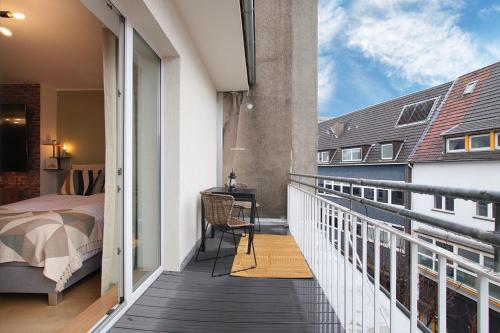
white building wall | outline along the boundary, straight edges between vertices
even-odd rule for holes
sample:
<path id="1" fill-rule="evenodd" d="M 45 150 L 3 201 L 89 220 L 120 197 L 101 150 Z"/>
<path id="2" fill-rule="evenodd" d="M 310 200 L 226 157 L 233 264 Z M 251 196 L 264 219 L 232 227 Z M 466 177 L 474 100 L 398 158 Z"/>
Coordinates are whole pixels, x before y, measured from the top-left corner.
<path id="1" fill-rule="evenodd" d="M 500 189 L 500 161 L 461 161 L 459 162 L 417 163 L 413 166 L 412 178 L 412 182 L 416 184 L 425 184 L 473 189 L 494 190 Z M 481 229 L 481 230 L 490 231 L 494 230 L 494 221 L 476 218 L 476 203 L 471 201 L 467 201 L 460 199 L 455 199 L 455 210 L 452 214 L 434 210 L 434 197 L 430 195 L 412 194 L 412 206 L 414 211 L 450 221 L 460 224 Z M 414 222 L 413 228 L 421 226 L 422 224 Z"/>

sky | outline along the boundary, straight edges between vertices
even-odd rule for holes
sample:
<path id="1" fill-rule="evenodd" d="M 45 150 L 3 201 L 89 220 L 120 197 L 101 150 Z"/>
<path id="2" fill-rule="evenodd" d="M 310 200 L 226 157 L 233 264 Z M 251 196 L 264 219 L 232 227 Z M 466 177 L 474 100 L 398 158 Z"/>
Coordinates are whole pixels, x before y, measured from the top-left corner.
<path id="1" fill-rule="evenodd" d="M 458 76 L 493 63 L 500 61 L 500 1 L 483 0 L 320 0 L 318 22 L 318 117 L 331 117 L 340 115 L 423 89 L 453 80 Z"/>

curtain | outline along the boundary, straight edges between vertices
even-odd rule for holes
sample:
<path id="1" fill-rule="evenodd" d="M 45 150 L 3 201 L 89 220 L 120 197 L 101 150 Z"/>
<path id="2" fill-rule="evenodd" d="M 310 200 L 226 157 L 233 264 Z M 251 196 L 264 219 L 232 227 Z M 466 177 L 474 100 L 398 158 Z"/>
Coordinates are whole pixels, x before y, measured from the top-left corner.
<path id="1" fill-rule="evenodd" d="M 226 93 L 224 99 L 224 105 L 223 142 L 223 178 L 224 182 L 228 182 L 225 178 L 233 168 L 237 173 L 238 171 L 237 158 L 235 149 L 239 148 L 238 144 L 242 141 L 238 139 L 239 127 L 240 123 L 239 119 L 240 115 L 240 110 L 243 98 L 243 94 L 240 92 L 232 92 L 230 93 Z"/>
<path id="2" fill-rule="evenodd" d="M 105 161 L 106 159 L 105 172 L 106 177 L 105 188 L 104 223 L 103 240 L 102 267 L 101 290 L 101 295 L 114 285 L 118 283 L 119 273 L 117 249 L 118 245 L 117 202 L 117 192 L 116 194 L 117 182 L 116 176 L 117 168 L 117 46 L 117 37 L 108 29 L 103 27 L 102 36 L 103 66 L 103 72 L 105 124 Z"/>

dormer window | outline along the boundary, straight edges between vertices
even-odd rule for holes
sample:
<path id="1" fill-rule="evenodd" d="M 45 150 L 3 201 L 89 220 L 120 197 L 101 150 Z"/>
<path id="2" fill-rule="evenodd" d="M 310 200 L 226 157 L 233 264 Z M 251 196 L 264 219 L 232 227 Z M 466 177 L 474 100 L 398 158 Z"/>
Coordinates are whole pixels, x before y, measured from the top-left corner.
<path id="1" fill-rule="evenodd" d="M 318 163 L 328 163 L 329 161 L 329 151 L 320 151 L 322 152 L 318 152 Z"/>
<path id="2" fill-rule="evenodd" d="M 361 147 L 356 147 L 354 148 L 348 148 L 342 149 L 342 161 L 344 162 L 348 162 L 361 161 L 362 155 Z"/>
<path id="3" fill-rule="evenodd" d="M 456 138 L 448 138 L 446 141 L 446 151 L 449 153 L 465 152 L 465 137 L 458 137 Z"/>
<path id="4" fill-rule="evenodd" d="M 474 90 L 478 81 L 476 80 L 477 81 L 470 82 L 467 84 L 463 92 L 463 96 L 469 95 L 469 94 L 473 93 Z"/>
<path id="5" fill-rule="evenodd" d="M 392 142 L 387 144 L 381 144 L 381 159 L 384 160 L 392 160 L 394 157 L 394 151 Z"/>
<path id="6" fill-rule="evenodd" d="M 490 135 L 488 134 L 484 134 L 480 135 L 476 135 L 470 136 L 470 150 L 473 151 L 480 151 L 489 150 L 490 146 Z"/>

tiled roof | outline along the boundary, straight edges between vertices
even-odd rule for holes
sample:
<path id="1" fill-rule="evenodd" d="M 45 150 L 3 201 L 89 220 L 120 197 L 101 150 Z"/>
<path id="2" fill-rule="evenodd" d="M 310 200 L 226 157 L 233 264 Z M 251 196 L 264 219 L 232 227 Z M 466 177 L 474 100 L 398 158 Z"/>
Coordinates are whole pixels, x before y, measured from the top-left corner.
<path id="1" fill-rule="evenodd" d="M 427 121 L 412 126 L 396 127 L 397 121 L 404 106 L 434 98 L 438 98 L 434 110 L 440 105 L 451 86 L 451 82 L 371 106 L 339 117 L 322 122 L 318 124 L 318 150 L 330 150 L 335 151 L 340 148 L 359 146 L 371 146 L 364 161 L 359 163 L 367 164 L 374 163 L 406 163 L 409 157 L 427 125 Z M 381 160 L 380 142 L 398 141 L 403 142 L 400 152 L 394 160 Z M 333 155 L 332 164 L 342 163 L 340 150 Z M 332 134 L 332 127 L 335 131 L 344 133 L 336 137 Z"/>
<path id="2" fill-rule="evenodd" d="M 418 162 L 448 160 L 443 151 L 444 144 L 442 135 L 448 135 L 492 129 L 498 127 L 500 115 L 500 62 L 461 76 L 455 81 L 446 100 L 442 104 L 440 109 L 436 112 L 426 133 L 409 159 Z M 478 81 L 474 90 L 471 94 L 463 96 L 463 92 L 466 85 L 474 80 Z M 453 160 L 460 156 L 461 159 L 470 157 L 475 159 L 479 157 L 473 154 L 466 155 L 461 154 L 453 156 Z"/>

